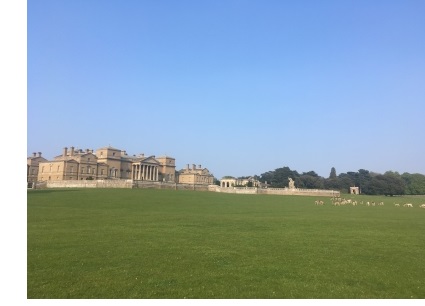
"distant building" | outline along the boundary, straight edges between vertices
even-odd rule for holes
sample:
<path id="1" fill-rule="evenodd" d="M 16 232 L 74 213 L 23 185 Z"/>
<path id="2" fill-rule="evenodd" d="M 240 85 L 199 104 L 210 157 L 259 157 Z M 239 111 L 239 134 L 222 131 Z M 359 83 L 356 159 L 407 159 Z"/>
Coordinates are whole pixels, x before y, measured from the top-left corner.
<path id="1" fill-rule="evenodd" d="M 357 187 L 353 186 L 355 187 L 350 187 L 350 194 L 356 194 L 356 195 L 360 194 L 360 192 L 359 187 Z"/>
<path id="2" fill-rule="evenodd" d="M 224 188 L 240 186 L 249 187 L 264 187 L 265 185 L 253 177 L 241 178 L 236 178 L 229 176 L 224 176 L 220 181 L 220 186 Z"/>
<path id="3" fill-rule="evenodd" d="M 64 148 L 62 154 L 49 161 L 43 158 L 37 160 L 28 158 L 28 180 L 37 178 L 38 181 L 82 180 L 99 179 L 123 179 L 176 182 L 175 167 L 175 159 L 167 156 L 155 158 L 155 156 L 149 156 L 145 157 L 144 154 L 130 156 L 124 151 L 109 146 L 100 148 L 95 152 L 89 149 L 83 150 L 72 147 L 68 150 L 68 148 Z M 36 174 L 35 165 L 37 161 L 38 173 Z M 33 165 L 31 170 L 29 165 L 30 161 Z M 33 172 L 35 176 L 30 176 Z"/>
<path id="4" fill-rule="evenodd" d="M 76 150 L 72 146 L 69 151 L 68 148 L 64 148 L 62 155 L 56 156 L 53 160 L 49 161 L 40 162 L 39 165 L 38 181 L 49 181 L 70 180 L 97 179 L 97 173 L 102 171 L 102 173 L 106 171 L 108 165 L 98 165 L 96 156 L 93 151 L 88 149 L 86 151 Z"/>
<path id="5" fill-rule="evenodd" d="M 47 161 L 44 157 L 40 156 L 43 154 L 39 151 L 37 156 L 37 152 L 32 154 L 34 155 L 27 158 L 27 182 L 29 183 L 36 182 L 37 180 L 39 169 L 39 163 Z"/>
<path id="6" fill-rule="evenodd" d="M 188 163 L 186 169 L 183 169 L 179 171 L 178 176 L 178 182 L 184 184 L 195 184 L 208 185 L 212 185 L 214 181 L 214 177 L 213 174 L 211 174 L 207 168 L 203 168 L 200 164 L 197 168 L 195 164 L 192 164 L 192 168 L 189 167 Z"/>

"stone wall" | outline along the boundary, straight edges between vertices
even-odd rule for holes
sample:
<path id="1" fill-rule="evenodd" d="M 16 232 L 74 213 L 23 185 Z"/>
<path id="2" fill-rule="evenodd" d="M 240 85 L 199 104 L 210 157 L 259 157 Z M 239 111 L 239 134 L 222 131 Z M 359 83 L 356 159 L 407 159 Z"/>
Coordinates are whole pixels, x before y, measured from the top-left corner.
<path id="1" fill-rule="evenodd" d="M 132 188 L 155 189 L 191 190 L 204 191 L 239 194 L 263 194 L 286 195 L 322 196 L 341 196 L 339 191 L 315 189 L 285 188 L 268 188 L 246 187 L 222 187 L 215 185 L 191 184 L 186 184 L 166 182 L 144 181 L 120 180 L 67 180 L 65 181 L 56 181 L 38 182 L 34 185 L 33 189 L 54 188 Z"/>
<path id="2" fill-rule="evenodd" d="M 57 188 L 133 188 L 156 189 L 163 189 L 186 190 L 208 191 L 208 185 L 194 184 L 181 184 L 168 182 L 146 181 L 118 180 L 66 180 L 62 181 L 51 181 L 37 182 L 35 185 L 34 183 L 32 189 Z M 29 185 L 28 188 L 32 188 Z"/>
<path id="3" fill-rule="evenodd" d="M 45 182 L 46 184 L 46 188 L 132 188 L 133 186 L 132 180 L 68 180 L 64 181 L 49 181 Z"/>
<path id="4" fill-rule="evenodd" d="M 209 185 L 209 191 L 238 194 L 263 194 L 286 195 L 292 195 L 315 196 L 340 196 L 340 192 L 331 190 L 312 189 L 288 188 L 267 188 L 245 187 L 230 187 L 226 188 L 213 185 Z"/>
<path id="5" fill-rule="evenodd" d="M 133 186 L 133 188 L 141 188 L 162 189 L 187 190 L 208 191 L 208 185 L 198 184 L 190 184 L 178 183 L 166 182 L 144 181 L 134 181 Z"/>

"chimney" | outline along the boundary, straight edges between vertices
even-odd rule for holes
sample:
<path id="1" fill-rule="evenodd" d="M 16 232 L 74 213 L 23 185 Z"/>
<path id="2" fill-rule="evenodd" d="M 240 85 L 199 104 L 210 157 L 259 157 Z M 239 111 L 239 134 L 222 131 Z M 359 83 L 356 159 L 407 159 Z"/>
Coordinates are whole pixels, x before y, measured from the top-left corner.
<path id="1" fill-rule="evenodd" d="M 63 157 L 66 157 L 67 155 L 67 148 L 66 146 L 63 150 Z M 35 154 L 35 153 L 34 152 L 34 154 Z"/>
<path id="2" fill-rule="evenodd" d="M 33 156 L 34 157 L 36 157 L 36 153 L 34 151 Z"/>
<path id="3" fill-rule="evenodd" d="M 195 170 L 196 170 L 196 165 L 194 164 L 192 164 L 192 169 Z"/>
<path id="4" fill-rule="evenodd" d="M 40 152 L 38 152 L 38 157 L 41 157 L 42 153 Z"/>
<path id="5" fill-rule="evenodd" d="M 86 153 L 89 153 L 91 151 L 88 149 L 86 149 Z"/>
<path id="6" fill-rule="evenodd" d="M 74 147 L 71 147 L 70 157 L 71 156 L 75 155 L 74 154 Z"/>
<path id="7" fill-rule="evenodd" d="M 187 164 L 186 170 L 189 170 L 189 164 Z"/>
<path id="8" fill-rule="evenodd" d="M 198 165 L 198 168 L 201 169 L 201 165 Z"/>

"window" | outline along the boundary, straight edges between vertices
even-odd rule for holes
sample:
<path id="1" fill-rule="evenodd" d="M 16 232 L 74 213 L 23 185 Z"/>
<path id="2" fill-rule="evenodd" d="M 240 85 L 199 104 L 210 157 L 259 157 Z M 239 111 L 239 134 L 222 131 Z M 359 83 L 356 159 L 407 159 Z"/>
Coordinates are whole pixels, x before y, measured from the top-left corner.
<path id="1" fill-rule="evenodd" d="M 112 155 L 115 156 L 115 152 L 114 151 Z"/>
<path id="2" fill-rule="evenodd" d="M 90 160 L 90 158 L 88 158 L 88 163 Z"/>
<path id="3" fill-rule="evenodd" d="M 58 173 L 60 169 L 60 166 L 58 164 L 57 171 Z"/>
<path id="4" fill-rule="evenodd" d="M 70 169 L 71 174 L 73 172 L 73 168 L 75 167 L 71 166 Z"/>
<path id="5" fill-rule="evenodd" d="M 32 169 L 31 172 L 32 175 L 36 174 L 35 173 L 35 169 Z"/>
<path id="6" fill-rule="evenodd" d="M 101 175 L 104 175 L 104 169 L 101 169 Z"/>
<path id="7" fill-rule="evenodd" d="M 81 172 L 82 173 L 84 173 L 84 169 L 85 170 L 83 166 Z"/>
<path id="8" fill-rule="evenodd" d="M 42 173 L 44 173 L 44 165 L 42 168 Z"/>

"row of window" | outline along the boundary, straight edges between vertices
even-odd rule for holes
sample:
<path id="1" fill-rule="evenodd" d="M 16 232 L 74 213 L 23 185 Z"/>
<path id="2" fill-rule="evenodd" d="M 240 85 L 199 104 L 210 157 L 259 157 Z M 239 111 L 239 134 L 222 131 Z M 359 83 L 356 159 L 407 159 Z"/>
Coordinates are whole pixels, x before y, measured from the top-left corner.
<path id="1" fill-rule="evenodd" d="M 84 174 L 84 173 L 91 174 L 95 174 L 96 170 L 96 168 L 87 167 L 87 172 L 85 172 L 85 167 L 82 167 L 81 169 L 81 173 Z M 70 168 L 70 172 L 72 173 L 74 172 L 74 168 L 72 165 Z M 45 168 L 43 165 L 41 171 L 43 173 L 45 172 Z M 57 166 L 57 171 L 55 172 L 60 172 L 60 166 Z M 101 173 L 103 176 L 104 172 L 104 169 L 101 169 Z M 52 166 L 50 166 L 50 173 L 53 171 Z M 32 174 L 35 174 L 35 169 L 32 169 Z"/>

